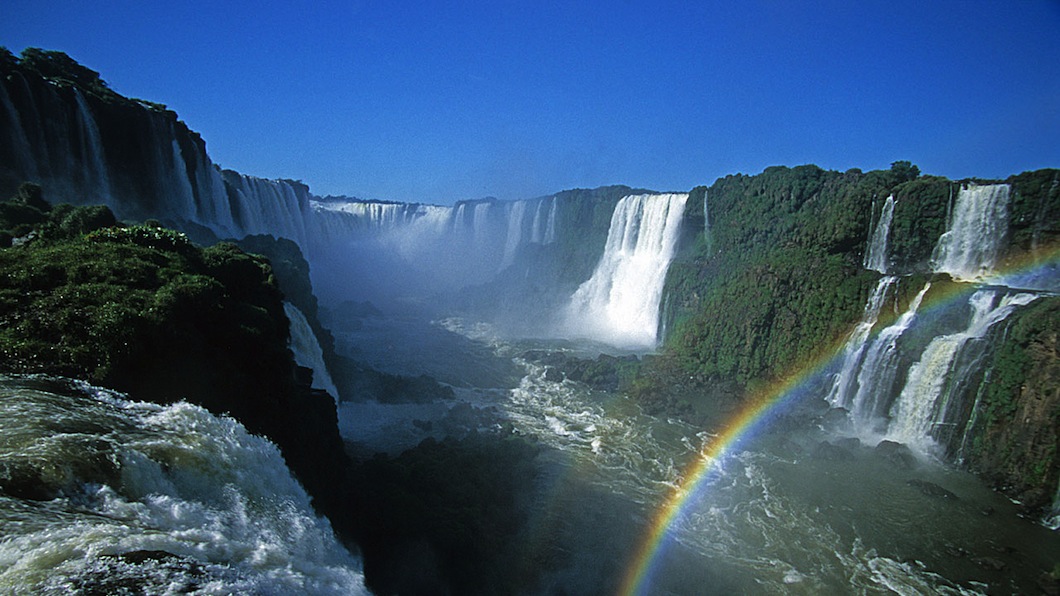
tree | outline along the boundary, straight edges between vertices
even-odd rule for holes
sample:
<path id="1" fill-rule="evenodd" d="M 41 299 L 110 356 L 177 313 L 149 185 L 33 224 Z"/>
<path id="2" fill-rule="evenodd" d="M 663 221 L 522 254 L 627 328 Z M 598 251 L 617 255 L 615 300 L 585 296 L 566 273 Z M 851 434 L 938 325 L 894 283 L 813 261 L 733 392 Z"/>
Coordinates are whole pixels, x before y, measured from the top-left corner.
<path id="1" fill-rule="evenodd" d="M 896 184 L 916 179 L 920 174 L 919 168 L 911 163 L 910 161 L 896 161 L 891 163 L 891 172 L 897 177 Z"/>

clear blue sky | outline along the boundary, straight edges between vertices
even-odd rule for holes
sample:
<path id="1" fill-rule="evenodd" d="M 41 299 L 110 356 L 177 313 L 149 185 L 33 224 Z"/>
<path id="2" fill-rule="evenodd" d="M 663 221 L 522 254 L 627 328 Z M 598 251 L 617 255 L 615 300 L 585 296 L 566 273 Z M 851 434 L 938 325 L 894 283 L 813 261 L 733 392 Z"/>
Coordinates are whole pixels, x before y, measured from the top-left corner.
<path id="1" fill-rule="evenodd" d="M 439 203 L 491 195 L 507 199 L 537 196 L 568 188 L 620 184 L 663 190 L 686 190 L 732 172 L 757 173 L 767 166 L 812 163 L 834 170 L 887 168 L 893 160 L 913 160 L 924 172 L 952 177 L 1001 177 L 1038 167 L 1060 167 L 1060 4 L 1057 0 L 822 2 L 504 2 L 182 2 L 1 0 L 0 43 L 17 53 L 28 45 L 61 50 L 98 72 L 120 93 L 167 104 L 204 137 L 214 162 L 255 176 L 304 179 L 316 193 Z"/>

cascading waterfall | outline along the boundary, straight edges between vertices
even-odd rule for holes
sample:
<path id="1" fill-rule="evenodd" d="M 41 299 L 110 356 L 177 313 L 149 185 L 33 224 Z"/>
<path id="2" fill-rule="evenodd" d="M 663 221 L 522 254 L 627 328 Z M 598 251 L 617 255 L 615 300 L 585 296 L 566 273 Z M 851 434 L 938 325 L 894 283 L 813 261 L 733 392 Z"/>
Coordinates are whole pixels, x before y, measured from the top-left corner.
<path id="1" fill-rule="evenodd" d="M 485 251 L 489 247 L 488 238 L 490 234 L 489 217 L 493 204 L 489 202 L 483 202 L 475 205 L 472 213 L 471 226 L 474 249 L 478 251 Z"/>
<path id="2" fill-rule="evenodd" d="M 312 229 L 308 190 L 305 186 L 299 187 L 285 180 L 267 180 L 226 171 L 223 174 L 235 207 L 233 211 L 239 213 L 239 226 L 242 234 L 269 234 L 287 238 L 297 243 L 305 249 L 308 243 L 308 229 Z"/>
<path id="3" fill-rule="evenodd" d="M 907 381 L 892 409 L 887 435 L 895 440 L 922 444 L 929 440 L 936 426 L 958 423 L 947 419 L 949 400 L 954 398 L 961 380 L 969 377 L 971 365 L 978 364 L 977 359 L 962 353 L 968 345 L 981 338 L 996 324 L 1002 321 L 1019 307 L 1027 305 L 1037 297 L 1033 294 L 1024 293 L 1004 296 L 998 300 L 998 290 L 980 290 L 972 295 L 968 303 L 973 311 L 967 329 L 956 333 L 935 337 L 924 350 L 919 361 L 910 368 Z"/>
<path id="4" fill-rule="evenodd" d="M 657 340 L 660 301 L 668 267 L 675 250 L 687 194 L 630 195 L 620 200 L 613 213 L 604 252 L 591 278 L 580 286 L 572 297 L 566 316 L 565 333 L 574 337 L 585 337 L 623 346 L 654 347 Z"/>
<path id="5" fill-rule="evenodd" d="M 993 289 L 976 291 L 967 302 L 969 315 L 964 328 L 932 338 L 916 352 L 900 357 L 899 348 L 903 336 L 915 323 L 917 311 L 931 284 L 925 286 L 902 315 L 873 339 L 868 339 L 877 319 L 882 296 L 885 277 L 870 297 L 865 314 L 848 341 L 843 365 L 835 380 L 828 399 L 833 406 L 849 408 L 855 421 L 864 428 L 881 432 L 889 438 L 929 448 L 940 438 L 951 438 L 965 427 L 961 417 L 968 409 L 962 406 L 969 380 L 982 364 L 985 347 L 981 339 L 995 326 L 1020 307 L 1030 303 L 1037 296 L 1029 293 L 1014 293 Z M 949 228 L 941 236 L 932 254 L 935 273 L 947 273 L 957 280 L 983 280 L 991 275 L 1005 236 L 1009 190 L 1007 185 L 969 186 L 961 189 L 953 206 Z M 888 270 L 887 238 L 894 207 L 894 197 L 888 197 L 870 241 L 865 267 L 883 272 Z M 895 386 L 898 379 L 905 379 L 900 388 Z M 912 345 L 904 345 L 903 350 L 917 349 Z"/>
<path id="6" fill-rule="evenodd" d="M 992 272 L 1004 239 L 1007 226 L 1010 187 L 1004 184 L 982 186 L 972 185 L 961 188 L 956 201 L 949 228 L 940 238 L 933 252 L 932 259 L 934 271 L 948 273 L 957 280 L 981 280 Z"/>
<path id="7" fill-rule="evenodd" d="M 323 351 L 313 331 L 301 310 L 289 302 L 284 302 L 284 309 L 290 323 L 291 348 L 297 364 L 313 370 L 312 388 L 326 390 L 338 402 L 339 393 L 326 366 L 323 355 Z"/>
<path id="8" fill-rule="evenodd" d="M 922 302 L 931 287 L 930 281 L 916 295 L 905 312 L 893 323 L 881 331 L 866 349 L 865 355 L 857 372 L 856 386 L 847 386 L 845 393 L 837 394 L 833 403 L 849 409 L 854 420 L 862 426 L 872 428 L 881 417 L 885 415 L 890 404 L 890 397 L 898 372 L 898 340 L 913 323 Z"/>
<path id="9" fill-rule="evenodd" d="M 880 218 L 870 238 L 868 248 L 864 262 L 864 268 L 887 274 L 889 270 L 888 241 L 895 204 L 893 194 L 886 199 L 882 208 Z"/>
<path id="10" fill-rule="evenodd" d="M 85 161 L 85 166 L 87 181 L 90 187 L 95 191 L 92 198 L 100 202 L 106 202 L 111 194 L 110 183 L 98 127 L 80 91 L 75 88 L 74 95 L 77 106 L 77 117 L 81 143 L 80 151 Z"/>
<path id="11" fill-rule="evenodd" d="M 704 228 L 703 230 L 704 240 L 709 251 L 713 249 L 713 235 L 709 213 L 708 199 L 707 192 L 704 190 L 703 205 Z"/>
<path id="12" fill-rule="evenodd" d="M 888 291 L 897 282 L 897 277 L 884 275 L 879 281 L 876 287 L 870 295 L 861 320 L 853 331 L 844 348 L 844 359 L 840 370 L 836 375 L 827 399 L 834 407 L 850 407 L 852 398 L 860 387 L 858 373 L 862 366 L 872 330 L 875 326 Z M 871 236 L 864 264 L 866 268 L 886 274 L 888 267 L 888 245 L 889 231 L 895 203 L 893 196 L 889 196 L 881 209 L 881 215 Z M 884 339 L 886 343 L 875 342 L 871 352 L 873 360 L 882 359 L 890 347 L 893 351 L 893 338 L 884 338 L 882 333 L 879 339 Z M 855 401 L 854 408 L 860 412 L 864 411 L 863 406 Z M 915 314 L 915 306 L 905 323 L 909 322 Z M 705 201 L 703 217 L 707 218 Z M 901 332 L 892 326 L 899 335 Z M 915 304 L 919 306 L 919 299 Z"/>
<path id="13" fill-rule="evenodd" d="M 1054 494 L 1053 502 L 1049 513 L 1043 521 L 1041 522 L 1047 527 L 1053 530 L 1060 530 L 1060 486 L 1058 486 Z"/>
<path id="14" fill-rule="evenodd" d="M 22 124 L 20 115 L 13 103 L 4 84 L 0 83 L 0 107 L 3 126 L 0 126 L 0 131 L 5 131 L 8 136 L 5 145 L 9 148 L 14 159 L 16 168 L 29 180 L 38 180 L 39 176 L 35 162 L 32 157 L 33 152 L 25 130 Z"/>
<path id="15" fill-rule="evenodd" d="M 503 269 L 511 265 L 515 258 L 516 253 L 522 243 L 523 237 L 523 221 L 525 216 L 527 205 L 527 201 L 516 201 L 511 206 L 508 221 L 507 236 L 500 268 Z"/>
<path id="16" fill-rule="evenodd" d="M 549 198 L 538 200 L 531 229 L 530 243 L 535 244 L 547 245 L 556 241 L 556 215 L 558 200 L 555 196 Z"/>
<path id="17" fill-rule="evenodd" d="M 868 299 L 862 319 L 856 326 L 844 347 L 844 354 L 843 363 L 840 370 L 835 376 L 833 384 L 827 399 L 834 407 L 844 407 L 856 381 L 856 375 L 862 363 L 872 328 L 876 325 L 882 307 L 889 289 L 897 281 L 897 277 L 889 276 L 882 277 Z"/>
<path id="18" fill-rule="evenodd" d="M 558 200 L 556 197 L 552 197 L 550 201 L 550 206 L 548 214 L 543 244 L 550 244 L 555 242 L 557 237 L 556 226 L 556 221 L 558 206 Z"/>

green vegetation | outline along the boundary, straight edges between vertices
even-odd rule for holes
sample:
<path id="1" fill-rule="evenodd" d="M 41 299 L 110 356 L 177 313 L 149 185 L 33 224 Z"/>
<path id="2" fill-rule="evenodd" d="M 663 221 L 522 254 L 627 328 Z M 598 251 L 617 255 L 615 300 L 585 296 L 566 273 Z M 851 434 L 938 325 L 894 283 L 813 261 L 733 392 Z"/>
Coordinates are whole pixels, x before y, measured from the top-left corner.
<path id="1" fill-rule="evenodd" d="M 861 269 L 862 251 L 867 240 L 874 203 L 898 176 L 890 172 L 827 172 L 813 165 L 794 168 L 774 167 L 757 176 L 726 176 L 709 188 L 694 189 L 685 212 L 702 222 L 703 200 L 707 201 L 711 229 L 695 235 L 671 266 L 667 282 L 667 325 L 670 330 L 662 362 L 703 385 L 730 381 L 742 386 L 778 376 L 838 339 L 859 318 L 866 298 L 878 275 Z M 641 385 L 641 393 L 651 393 L 651 388 Z"/>
<path id="2" fill-rule="evenodd" d="M 971 465 L 1001 486 L 1016 489 L 1019 500 L 1031 508 L 1051 505 L 1052 490 L 1060 479 L 1060 430 L 1056 427 L 1060 416 L 1060 297 L 1040 298 L 1016 314 L 993 357 L 989 382 L 984 385 L 971 443 L 965 456 Z"/>
<path id="3" fill-rule="evenodd" d="M 244 382 L 256 387 L 260 382 L 252 379 L 263 367 L 288 368 L 285 320 L 277 309 L 279 294 L 267 263 L 226 243 L 200 250 L 178 232 L 146 226 L 100 228 L 83 235 L 86 230 L 115 221 L 106 208 L 63 206 L 46 210 L 47 218 L 19 245 L 0 252 L 0 266 L 5 282 L 0 294 L 0 350 L 7 369 L 20 372 L 44 372 L 82 378 L 124 390 L 137 391 L 145 398 L 169 401 L 182 398 L 198 383 L 181 382 L 149 390 L 145 370 L 183 378 L 179 367 L 195 354 L 217 354 L 211 369 L 220 369 L 214 382 L 234 390 Z M 36 208 L 16 199 L 10 203 L 21 216 Z"/>
<path id="4" fill-rule="evenodd" d="M 76 85 L 103 97 L 118 97 L 100 77 L 99 73 L 80 64 L 61 51 L 51 51 L 38 48 L 25 48 L 22 52 L 20 62 L 23 68 L 37 72 L 42 76 L 57 82 Z M 5 48 L 0 48 L 0 53 L 5 54 L 4 58 L 0 58 L 0 62 L 7 66 L 14 66 L 13 55 Z"/>
<path id="5" fill-rule="evenodd" d="M 1011 243 L 1014 249 L 1026 251 L 1054 245 L 1060 241 L 1060 169 L 1042 169 L 1010 177 L 1007 182 L 1011 184 L 1013 189 L 1010 201 L 1010 225 Z"/>
<path id="6" fill-rule="evenodd" d="M 949 210 L 959 190 L 959 186 L 945 178 L 927 176 L 915 180 L 902 183 L 890 191 L 896 199 L 891 229 L 891 245 L 892 264 L 898 271 L 925 270 L 929 268 L 931 256 L 939 237 L 947 228 Z"/>
<path id="7" fill-rule="evenodd" d="M 272 269 L 264 258 L 245 253 L 233 244 L 222 243 L 203 249 L 194 245 L 181 233 L 149 225 L 119 227 L 106 207 L 48 206 L 37 187 L 24 185 L 15 198 L 0 204 L 0 230 L 10 247 L 0 249 L 0 372 L 60 374 L 127 392 L 131 398 L 166 403 L 184 399 L 219 413 L 231 413 L 252 432 L 269 437 L 281 448 L 289 465 L 311 493 L 321 511 L 341 517 L 345 461 L 333 401 L 296 384 L 293 358 L 287 346 L 288 325 Z"/>

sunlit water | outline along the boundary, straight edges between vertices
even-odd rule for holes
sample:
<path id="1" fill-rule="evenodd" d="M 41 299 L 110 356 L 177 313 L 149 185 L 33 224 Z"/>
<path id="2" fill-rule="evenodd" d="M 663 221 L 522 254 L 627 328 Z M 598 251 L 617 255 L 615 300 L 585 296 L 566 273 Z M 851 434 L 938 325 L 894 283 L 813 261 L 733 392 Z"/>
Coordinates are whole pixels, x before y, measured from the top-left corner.
<path id="1" fill-rule="evenodd" d="M 1016 505 L 985 487 L 978 479 L 919 454 L 911 468 L 900 467 L 873 452 L 874 442 L 861 443 L 839 431 L 808 424 L 804 428 L 768 430 L 724 462 L 700 496 L 675 523 L 652 578 L 651 594 L 741 593 L 845 594 L 1000 593 L 1038 591 L 1037 580 L 1060 560 L 1060 542 L 1055 534 L 1035 521 L 1018 517 Z M 428 436 L 441 437 L 454 427 L 436 423 L 425 431 L 424 420 L 444 421 L 450 413 L 469 406 L 480 414 L 466 431 L 516 433 L 542 445 L 540 490 L 525 533 L 517 538 L 527 564 L 546 576 L 538 591 L 560 589 L 575 593 L 612 593 L 616 588 L 656 509 L 679 481 L 686 465 L 710 437 L 708 430 L 647 415 L 626 398 L 584 388 L 573 381 L 547 381 L 544 367 L 518 357 L 530 348 L 551 348 L 593 355 L 599 346 L 496 338 L 488 329 L 455 319 L 433 324 L 423 335 L 433 339 L 401 349 L 418 363 L 390 361 L 392 371 L 414 372 L 438 354 L 451 378 L 467 378 L 454 354 L 474 352 L 466 367 L 481 367 L 484 347 L 503 363 L 490 364 L 499 370 L 513 362 L 524 376 L 506 386 L 460 388 L 454 403 L 419 405 L 344 404 L 339 411 L 345 437 L 362 445 L 396 453 Z M 846 456 L 838 461 L 813 456 L 820 442 L 846 439 Z M 381 365 L 386 358 L 377 349 L 362 343 L 360 354 Z M 415 336 L 406 320 L 404 335 Z M 373 336 L 387 326 L 381 319 Z"/>

